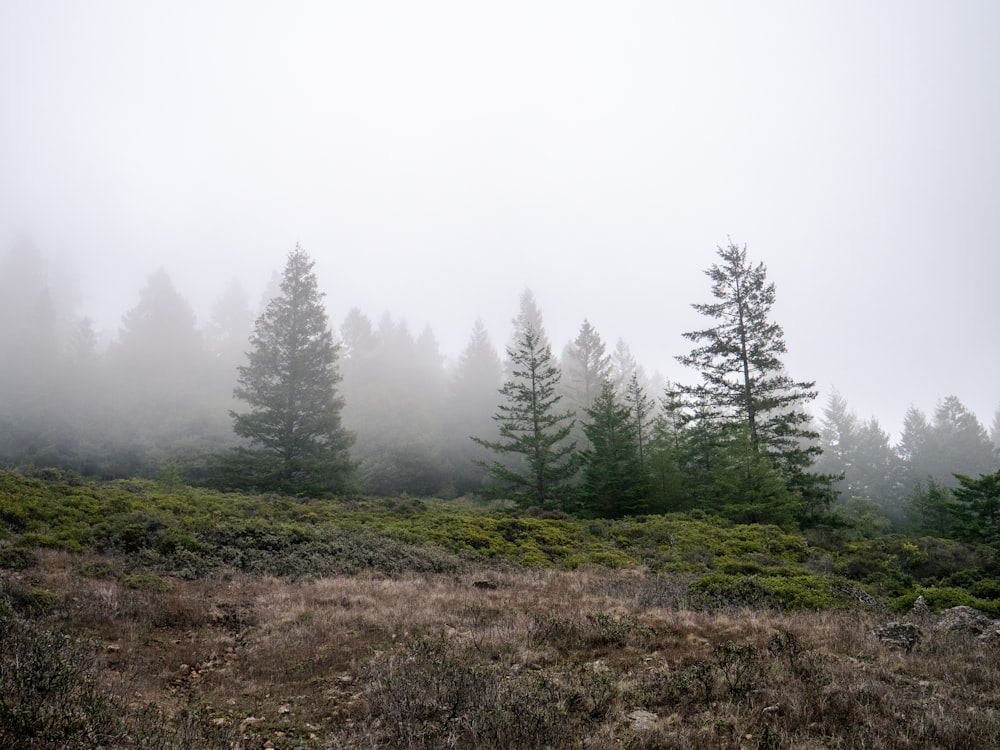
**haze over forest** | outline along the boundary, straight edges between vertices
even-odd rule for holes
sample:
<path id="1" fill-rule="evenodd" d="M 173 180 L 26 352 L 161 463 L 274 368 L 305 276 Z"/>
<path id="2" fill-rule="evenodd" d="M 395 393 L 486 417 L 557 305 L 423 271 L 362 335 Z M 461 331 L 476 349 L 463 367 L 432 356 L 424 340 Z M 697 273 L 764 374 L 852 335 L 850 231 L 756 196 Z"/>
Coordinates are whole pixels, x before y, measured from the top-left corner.
<path id="1" fill-rule="evenodd" d="M 163 4 L 41 2 L 0 6 L 0 258 L 30 244 L 41 254 L 58 311 L 68 319 L 92 317 L 101 348 L 117 341 L 123 318 L 161 267 L 206 329 L 215 303 L 237 277 L 255 308 L 296 241 L 313 256 L 334 328 L 356 307 L 377 324 L 386 310 L 416 336 L 429 325 L 446 357 L 455 362 L 479 316 L 501 355 L 523 288 L 533 289 L 556 355 L 588 318 L 610 347 L 623 338 L 646 371 L 677 380 L 691 379 L 672 358 L 687 351 L 681 334 L 701 325 L 690 304 L 708 300 L 705 270 L 729 236 L 765 264 L 778 292 L 775 319 L 784 327 L 789 349 L 785 362 L 793 377 L 818 381 L 817 417 L 834 387 L 862 419 L 875 415 L 897 439 L 910 404 L 928 412 L 953 393 L 988 426 L 1000 401 L 995 316 L 1000 210 L 1000 51 L 993 38 L 1000 12 L 993 2 L 881 4 L 674 4 L 510 3 L 491 9 L 461 3 L 301 4 L 292 9 L 263 3 Z"/>

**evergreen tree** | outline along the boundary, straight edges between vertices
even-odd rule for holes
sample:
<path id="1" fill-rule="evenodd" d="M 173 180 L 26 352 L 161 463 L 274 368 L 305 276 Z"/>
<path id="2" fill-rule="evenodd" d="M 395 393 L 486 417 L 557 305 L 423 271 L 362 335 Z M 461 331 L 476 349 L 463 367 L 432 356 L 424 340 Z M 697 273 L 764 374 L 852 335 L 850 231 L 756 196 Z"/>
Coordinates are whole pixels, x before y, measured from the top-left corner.
<path id="1" fill-rule="evenodd" d="M 488 458 L 483 448 L 470 441 L 471 435 L 494 441 L 498 437 L 492 417 L 496 404 L 495 396 L 502 383 L 502 364 L 482 320 L 477 318 L 467 343 L 460 356 L 450 379 L 446 418 L 448 442 L 447 453 L 452 465 L 456 492 L 460 494 L 481 491 L 485 477 L 481 464 Z"/>
<path id="2" fill-rule="evenodd" d="M 849 491 L 852 496 L 870 499 L 876 503 L 893 523 L 903 522 L 902 499 L 901 464 L 898 456 L 891 446 L 889 435 L 873 416 L 859 425 L 856 432 L 856 447 L 849 477 Z"/>
<path id="3" fill-rule="evenodd" d="M 954 514 L 956 518 L 956 529 L 958 538 L 964 541 L 979 541 L 995 545 L 1000 539 L 1000 471 L 975 478 L 960 474 L 955 475 L 959 485 L 952 490 L 954 501 Z"/>
<path id="4" fill-rule="evenodd" d="M 226 290 L 213 306 L 206 332 L 207 347 L 218 367 L 231 374 L 240 365 L 244 363 L 248 339 L 253 329 L 254 321 L 247 294 L 239 280 L 234 277 Z"/>
<path id="5" fill-rule="evenodd" d="M 64 395 L 72 386 L 72 370 L 58 366 L 59 354 L 58 313 L 51 290 L 46 262 L 41 253 L 29 239 L 13 244 L 0 259 L 0 350 L 3 354 L 0 366 L 0 460 L 51 462 L 51 446 L 60 439 Z"/>
<path id="6" fill-rule="evenodd" d="M 351 370 L 373 355 L 377 347 L 377 341 L 371 321 L 359 308 L 353 307 L 348 313 L 340 329 L 345 386 Z"/>
<path id="7" fill-rule="evenodd" d="M 606 353 L 604 343 L 596 329 L 585 319 L 576 338 L 564 349 L 562 357 L 562 387 L 571 408 L 584 411 L 590 407 L 601 391 L 604 381 L 611 375 L 611 365 L 610 358 Z"/>
<path id="8" fill-rule="evenodd" d="M 646 377 L 628 345 L 623 339 L 619 337 L 611 357 L 611 377 L 616 392 L 620 395 L 624 393 L 627 386 L 633 375 L 637 376 L 642 383 Z"/>
<path id="9" fill-rule="evenodd" d="M 583 468 L 583 479 L 580 491 L 580 501 L 587 513 L 600 517 L 619 517 L 647 511 L 650 491 L 649 478 L 643 467 L 639 451 L 638 429 L 629 405 L 619 402 L 610 379 L 605 379 L 599 392 L 591 407 L 585 410 L 590 420 L 583 427 L 591 447 L 582 452 Z"/>
<path id="10" fill-rule="evenodd" d="M 682 406 L 677 399 L 674 384 L 666 384 L 659 411 L 654 415 L 649 446 L 647 463 L 651 481 L 651 502 L 659 511 L 678 510 L 694 507 L 693 496 L 693 477 L 691 455 L 689 448 L 692 441 Z"/>
<path id="11" fill-rule="evenodd" d="M 968 410 L 956 396 L 948 396 L 937 405 L 932 421 L 928 421 L 923 412 L 911 406 L 905 416 L 901 440 L 898 449 L 903 465 L 903 478 L 906 489 L 912 491 L 918 483 L 931 478 L 948 487 L 957 487 L 956 474 L 974 476 L 995 470 L 997 458 L 987 432 L 975 415 Z"/>
<path id="12" fill-rule="evenodd" d="M 628 410 L 631 424 L 634 429 L 638 461 L 641 468 L 645 469 L 646 463 L 646 455 L 651 437 L 655 417 L 654 402 L 646 393 L 641 383 L 637 372 L 633 372 L 627 383 L 622 400 Z"/>
<path id="13" fill-rule="evenodd" d="M 822 453 L 816 461 L 816 469 L 841 478 L 834 484 L 834 489 L 843 495 L 852 496 L 848 478 L 856 458 L 859 426 L 856 415 L 848 409 L 847 401 L 835 390 L 830 393 L 821 419 L 819 432 L 821 437 Z"/>
<path id="14" fill-rule="evenodd" d="M 924 481 L 930 476 L 931 466 L 931 441 L 930 426 L 924 412 L 911 404 L 904 415 L 903 426 L 900 441 L 896 449 L 902 463 L 904 476 L 908 491 L 914 491 L 918 482 Z"/>
<path id="15" fill-rule="evenodd" d="M 744 460 L 745 476 L 749 479 L 770 467 L 779 472 L 789 491 L 800 496 L 809 515 L 821 510 L 833 497 L 828 485 L 832 478 L 806 473 L 820 450 L 816 442 L 819 435 L 809 428 L 810 418 L 803 405 L 817 395 L 812 382 L 796 382 L 786 375 L 780 356 L 787 351 L 782 328 L 769 317 L 775 298 L 774 285 L 767 283 L 764 264 L 749 265 L 746 251 L 732 243 L 717 250 L 721 263 L 713 264 L 706 273 L 712 281 L 713 303 L 692 305 L 696 311 L 717 322 L 712 327 L 683 334 L 696 345 L 688 355 L 676 357 L 679 362 L 700 372 L 700 384 L 679 389 L 688 410 L 734 449 L 722 452 L 730 460 Z"/>
<path id="16" fill-rule="evenodd" d="M 950 538 L 954 522 L 954 503 L 951 491 L 930 477 L 926 482 L 918 481 L 904 501 L 904 512 L 907 523 L 907 529 L 913 534 Z"/>
<path id="17" fill-rule="evenodd" d="M 210 362 L 192 307 L 178 291 L 166 271 L 161 268 L 152 274 L 140 293 L 138 302 L 123 315 L 117 341 L 108 349 L 106 397 L 112 419 L 106 463 L 101 470 L 114 475 L 133 475 L 150 474 L 170 456 L 178 457 L 187 465 L 200 462 L 200 455 L 211 446 L 217 446 L 230 437 L 222 405 L 213 393 Z"/>
<path id="18" fill-rule="evenodd" d="M 288 256 L 280 286 L 280 294 L 272 299 L 256 322 L 250 340 L 248 363 L 238 368 L 238 384 L 233 395 L 250 405 L 249 412 L 232 413 L 234 432 L 250 444 L 241 453 L 243 470 L 253 472 L 246 478 L 253 487 L 297 494 L 337 492 L 345 490 L 351 466 L 348 450 L 354 438 L 341 425 L 342 400 L 336 390 L 340 377 L 337 365 L 338 348 L 334 342 L 313 270 L 313 262 L 298 245 Z"/>
<path id="19" fill-rule="evenodd" d="M 936 408 L 931 430 L 931 440 L 933 448 L 933 461 L 930 473 L 947 481 L 950 485 L 955 486 L 955 475 L 977 476 L 996 470 L 996 461 L 991 441 L 986 430 L 975 415 L 956 396 L 952 395 L 943 399 Z"/>
<path id="20" fill-rule="evenodd" d="M 368 319 L 357 310 L 351 310 L 342 328 L 346 353 L 342 391 L 347 401 L 343 414 L 344 424 L 358 436 L 352 455 L 358 462 L 358 479 L 362 490 L 370 494 L 389 495 L 409 494 L 418 496 L 449 495 L 453 492 L 450 471 L 444 453 L 443 421 L 447 387 L 442 360 L 434 334 L 428 327 L 415 341 L 405 320 L 395 321 L 388 312 L 381 317 L 377 329 L 373 330 Z"/>
<path id="21" fill-rule="evenodd" d="M 990 435 L 997 457 L 1000 458 L 1000 407 L 998 407 L 995 413 L 991 427 Z"/>
<path id="22" fill-rule="evenodd" d="M 476 443 L 513 461 L 496 460 L 484 465 L 493 482 L 488 494 L 511 498 L 521 507 L 555 508 L 567 500 L 570 483 L 577 471 L 575 444 L 567 440 L 574 421 L 572 412 L 556 410 L 561 397 L 557 391 L 561 372 L 553 363 L 550 347 L 528 321 L 524 321 L 516 347 L 507 349 L 511 375 L 500 390 L 504 399 L 494 417 L 500 434 L 497 440 L 473 438 Z"/>

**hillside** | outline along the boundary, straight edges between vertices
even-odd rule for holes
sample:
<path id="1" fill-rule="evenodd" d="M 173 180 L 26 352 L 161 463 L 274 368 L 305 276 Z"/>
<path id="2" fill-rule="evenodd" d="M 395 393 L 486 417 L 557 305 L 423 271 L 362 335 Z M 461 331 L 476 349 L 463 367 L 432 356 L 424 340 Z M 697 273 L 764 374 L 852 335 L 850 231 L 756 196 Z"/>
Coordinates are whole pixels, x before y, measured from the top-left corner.
<path id="1" fill-rule="evenodd" d="M 40 478 L 0 472 L 0 646 L 3 652 L 0 698 L 0 738 L 22 747 L 275 747 L 279 748 L 464 747 L 983 747 L 1000 733 L 1000 672 L 993 642 L 936 628 L 931 614 L 918 618 L 908 610 L 920 592 L 934 609 L 967 603 L 996 616 L 995 556 L 987 549 L 930 539 L 864 538 L 844 528 L 804 537 L 768 526 L 731 524 L 697 514 L 596 521 L 534 515 L 455 502 L 360 498 L 326 501 L 228 494 L 134 480 L 97 484 L 54 472 Z M 877 627 L 904 618 L 918 625 L 921 639 L 911 651 L 893 650 L 871 633 Z"/>

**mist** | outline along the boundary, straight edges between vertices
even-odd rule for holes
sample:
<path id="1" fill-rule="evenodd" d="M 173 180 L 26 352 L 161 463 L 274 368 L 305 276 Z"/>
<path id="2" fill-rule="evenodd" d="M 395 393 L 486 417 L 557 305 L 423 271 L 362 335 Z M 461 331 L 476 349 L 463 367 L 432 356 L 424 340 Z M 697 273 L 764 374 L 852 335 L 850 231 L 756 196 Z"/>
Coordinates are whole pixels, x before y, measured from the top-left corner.
<path id="1" fill-rule="evenodd" d="M 0 251 L 7 410 L 42 425 L 79 407 L 69 422 L 88 429 L 75 445 L 107 445 L 91 468 L 107 474 L 149 469 L 177 451 L 188 454 L 230 441 L 231 388 L 248 329 L 286 255 L 298 241 L 313 256 L 334 331 L 365 317 L 394 353 L 380 370 L 393 399 L 351 392 L 350 358 L 344 355 L 345 416 L 359 432 L 357 452 L 385 445 L 372 426 L 413 405 L 391 358 L 421 351 L 434 375 L 423 390 L 427 413 L 408 415 L 400 446 L 417 446 L 414 435 L 438 436 L 420 449 L 423 463 L 449 465 L 451 435 L 478 427 L 440 416 L 477 320 L 500 359 L 524 289 L 533 291 L 557 355 L 588 319 L 610 349 L 622 340 L 652 385 L 692 378 L 673 359 L 686 351 L 682 334 L 702 324 L 689 305 L 710 297 L 704 271 L 730 237 L 767 265 L 789 350 L 784 362 L 794 377 L 817 381 L 816 419 L 835 389 L 862 420 L 874 416 L 897 443 L 911 405 L 930 414 L 952 394 L 988 426 L 1000 402 L 994 315 L 1000 192 L 1000 51 L 991 36 L 1000 19 L 995 3 L 804 6 L 792 3 L 675 5 L 517 2 L 490 9 L 454 2 L 275 6 L 263 3 L 216 3 L 206 8 L 156 4 L 42 2 L 0 7 Z M 8 461 L 70 452 L 65 424 L 28 439 L 10 427 Z M 162 307 L 170 330 L 143 330 L 141 310 Z M 399 491 L 386 468 L 383 491 Z M 128 461 L 112 445 L 137 448 Z M 385 412 L 360 411 L 366 398 Z"/>

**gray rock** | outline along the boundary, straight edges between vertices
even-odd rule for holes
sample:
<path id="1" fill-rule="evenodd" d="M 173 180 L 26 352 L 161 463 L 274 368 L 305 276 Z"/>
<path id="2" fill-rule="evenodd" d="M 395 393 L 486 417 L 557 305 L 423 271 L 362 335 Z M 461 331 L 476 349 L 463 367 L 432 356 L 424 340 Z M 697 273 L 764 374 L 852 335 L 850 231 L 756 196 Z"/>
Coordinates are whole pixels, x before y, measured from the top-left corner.
<path id="1" fill-rule="evenodd" d="M 911 614 L 914 618 L 921 620 L 925 620 L 929 618 L 931 614 L 931 612 L 923 596 L 924 595 L 919 595 L 912 607 Z"/>
<path id="2" fill-rule="evenodd" d="M 646 730 L 654 727 L 658 719 L 657 714 L 641 709 L 630 712 L 627 717 L 630 721 L 632 730 Z"/>
<path id="3" fill-rule="evenodd" d="M 962 633 L 978 636 L 990 629 L 998 627 L 997 623 L 980 611 L 963 605 L 950 608 L 939 613 L 935 624 L 935 628 L 951 634 Z"/>
<path id="4" fill-rule="evenodd" d="M 901 650 L 908 652 L 912 651 L 921 639 L 921 632 L 919 627 L 913 623 L 894 621 L 874 629 L 872 633 L 881 642 L 890 648 Z"/>

